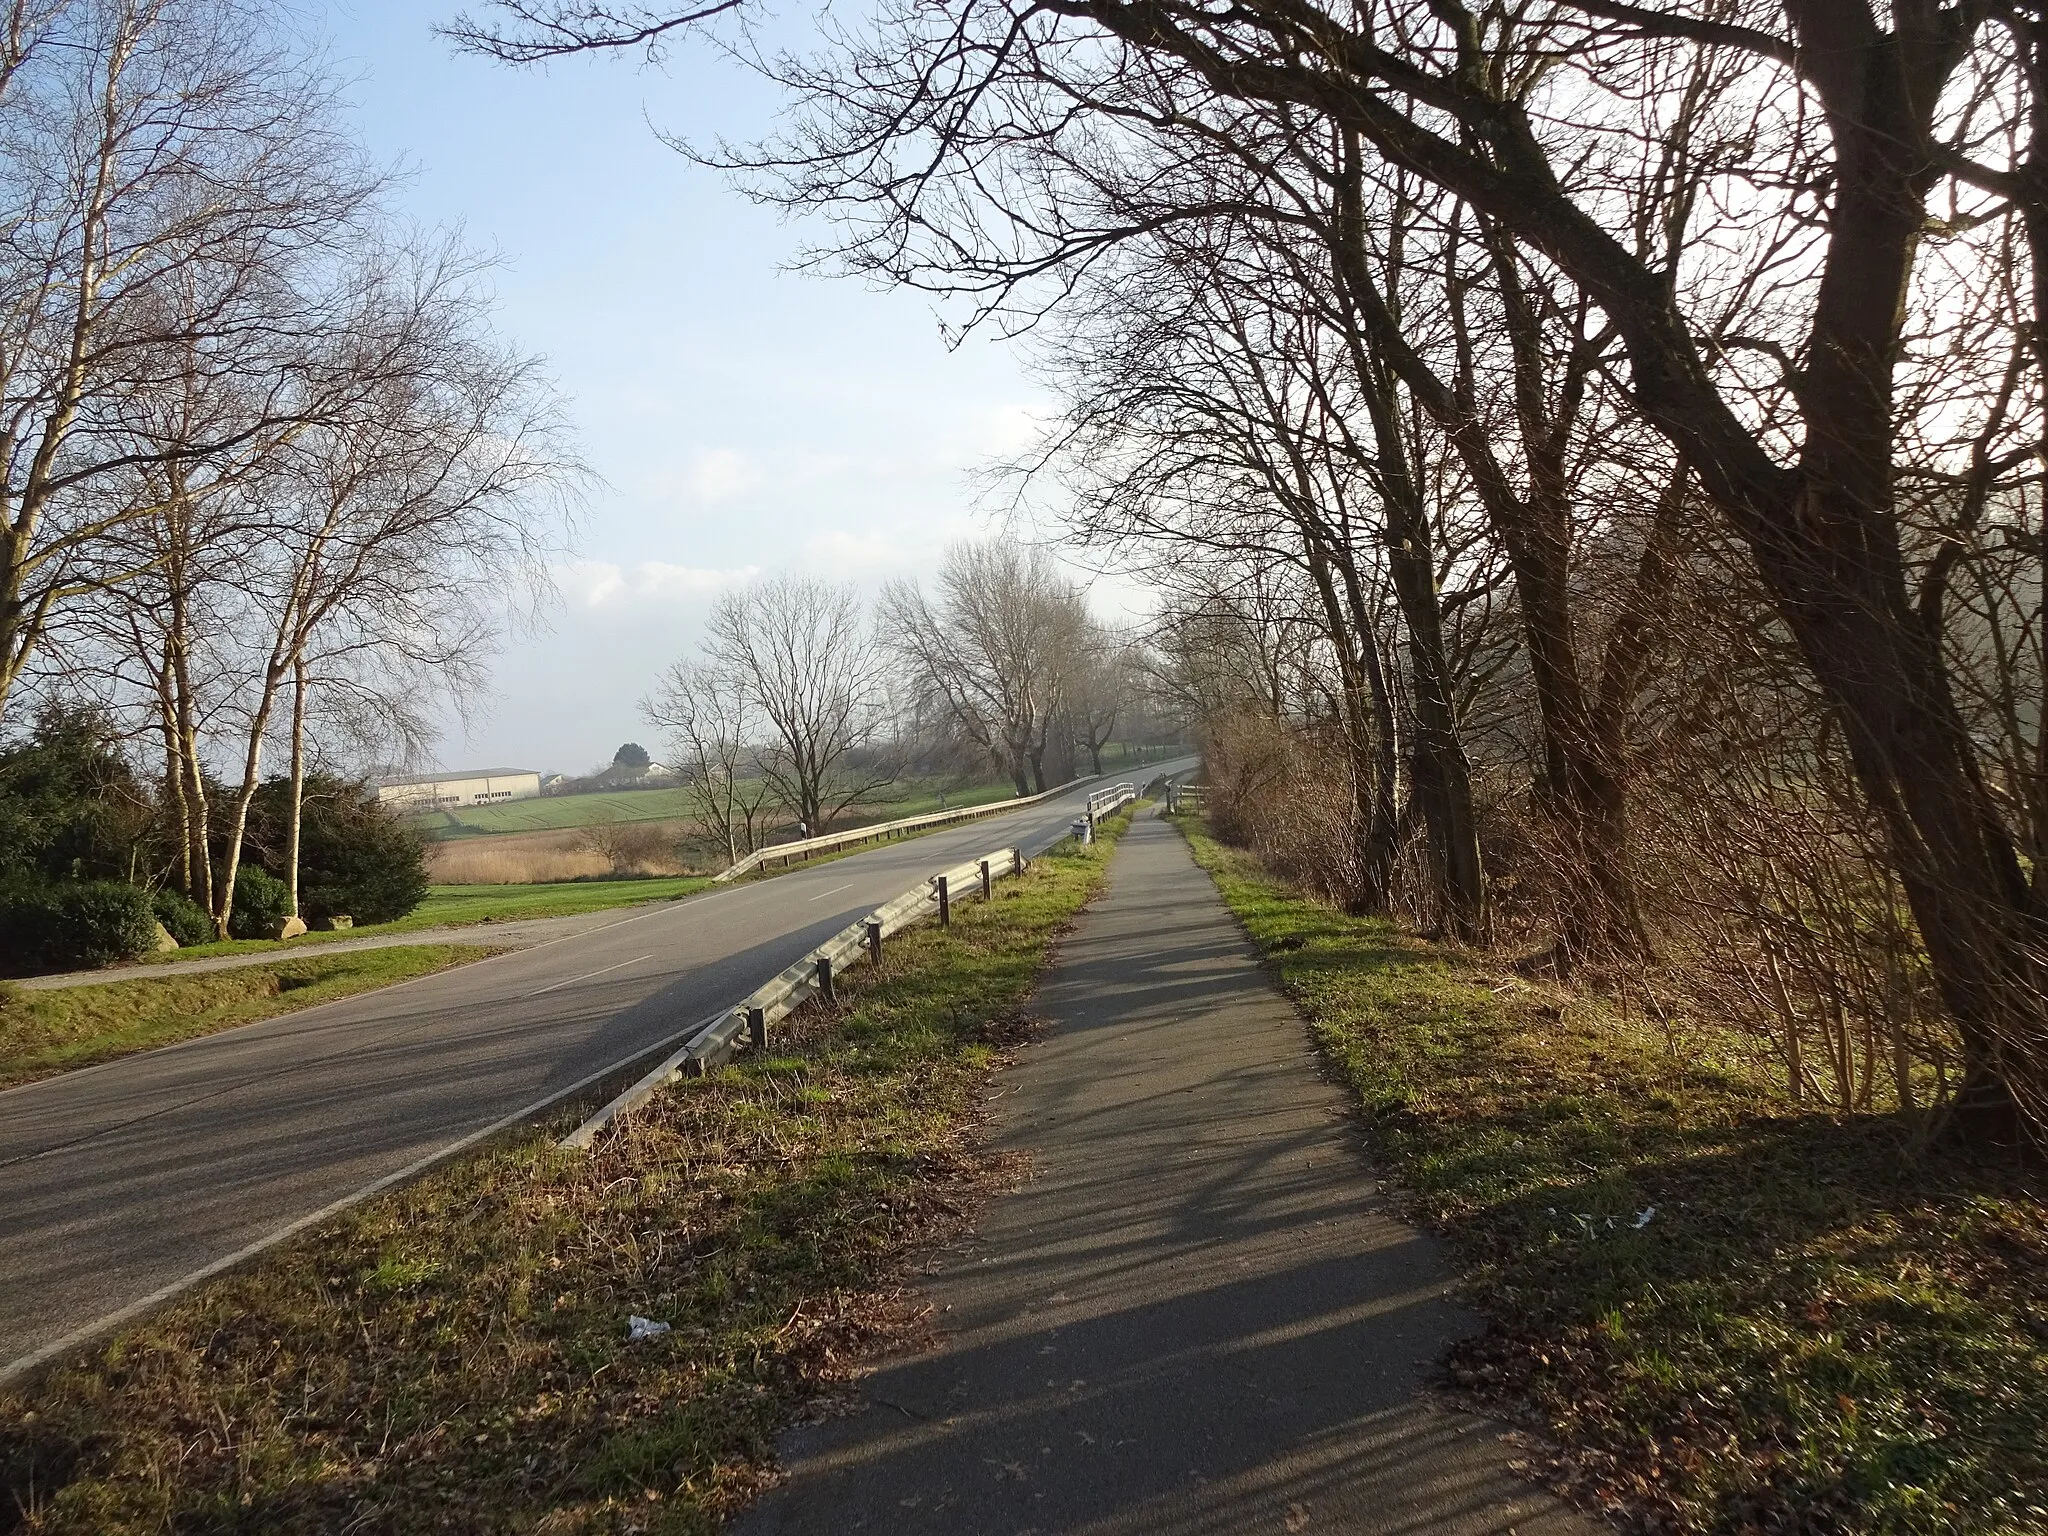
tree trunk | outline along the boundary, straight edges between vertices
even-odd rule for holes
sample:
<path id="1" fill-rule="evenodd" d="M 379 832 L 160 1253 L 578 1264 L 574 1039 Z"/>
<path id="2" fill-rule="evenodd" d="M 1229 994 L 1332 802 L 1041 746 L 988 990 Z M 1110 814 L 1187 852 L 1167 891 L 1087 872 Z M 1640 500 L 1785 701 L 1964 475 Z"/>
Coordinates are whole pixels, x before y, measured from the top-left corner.
<path id="1" fill-rule="evenodd" d="M 302 816 L 305 778 L 304 735 L 307 684 L 305 663 L 302 657 L 295 657 L 293 664 L 293 702 L 290 749 L 290 777 L 286 858 L 287 868 L 287 911 L 292 917 L 300 916 L 300 868 Z"/>
<path id="2" fill-rule="evenodd" d="M 1356 890 L 1346 904 L 1355 913 L 1385 914 L 1390 909 L 1394 870 L 1399 854 L 1398 770 L 1400 732 L 1375 634 L 1368 621 L 1348 549 L 1338 548 L 1316 519 L 1304 514 L 1299 521 L 1307 544 L 1308 568 L 1325 612 L 1325 626 L 1338 661 L 1343 732 L 1351 784 L 1353 852 L 1359 876 Z M 1337 574 L 1344 576 L 1345 592 L 1337 591 Z"/>
<path id="3" fill-rule="evenodd" d="M 274 663 L 265 669 L 260 700 L 250 722 L 242 779 L 228 813 L 220 876 L 215 888 L 214 918 L 220 938 L 229 938 L 233 899 L 249 809 L 260 781 L 263 739 L 282 677 L 283 667 Z"/>
<path id="4" fill-rule="evenodd" d="M 174 808 L 178 833 L 178 876 L 180 888 L 189 899 L 193 888 L 191 811 L 187 797 L 178 730 L 176 704 L 168 647 L 159 663 L 157 677 L 159 724 L 164 754 L 165 788 Z"/>
<path id="5" fill-rule="evenodd" d="M 183 636 L 183 602 L 173 599 L 173 627 L 168 638 L 175 700 L 178 771 L 183 784 L 182 795 L 188 812 L 186 858 L 190 885 L 185 893 L 210 913 L 214 911 L 210 811 L 199 747 L 196 710 L 191 687 L 188 653 Z"/>
<path id="6" fill-rule="evenodd" d="M 1352 358 L 1373 429 L 1391 578 L 1407 635 L 1415 724 L 1414 783 L 1430 845 L 1432 873 L 1450 932 L 1463 942 L 1484 943 L 1491 935 L 1491 909 L 1467 758 L 1458 725 L 1453 678 L 1443 639 L 1441 597 L 1437 584 L 1433 533 L 1401 429 L 1396 376 L 1384 360 L 1375 358 L 1359 325 L 1346 325 Z M 1363 232 L 1353 221 L 1357 187 L 1353 184 L 1339 239 L 1352 249 L 1337 256 L 1341 292 L 1345 267 L 1357 278 L 1365 280 Z"/>

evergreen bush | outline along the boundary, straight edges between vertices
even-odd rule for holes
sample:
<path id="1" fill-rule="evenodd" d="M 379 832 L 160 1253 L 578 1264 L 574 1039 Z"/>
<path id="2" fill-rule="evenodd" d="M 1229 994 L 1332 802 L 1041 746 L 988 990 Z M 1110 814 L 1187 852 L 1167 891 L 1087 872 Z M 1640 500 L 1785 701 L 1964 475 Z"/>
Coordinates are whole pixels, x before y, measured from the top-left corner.
<path id="1" fill-rule="evenodd" d="M 178 891 L 166 888 L 153 892 L 151 906 L 156 918 L 183 948 L 213 942 L 217 937 L 211 917 L 202 907 Z"/>
<path id="2" fill-rule="evenodd" d="M 286 884 L 255 864 L 242 864 L 237 873 L 229 927 L 230 935 L 237 939 L 272 938 L 287 914 L 288 890 Z"/>
<path id="3" fill-rule="evenodd" d="M 149 894 L 121 881 L 101 880 L 54 884 L 16 883 L 0 894 L 0 968 L 17 975 L 97 967 L 150 954 L 157 943 L 156 920 Z"/>

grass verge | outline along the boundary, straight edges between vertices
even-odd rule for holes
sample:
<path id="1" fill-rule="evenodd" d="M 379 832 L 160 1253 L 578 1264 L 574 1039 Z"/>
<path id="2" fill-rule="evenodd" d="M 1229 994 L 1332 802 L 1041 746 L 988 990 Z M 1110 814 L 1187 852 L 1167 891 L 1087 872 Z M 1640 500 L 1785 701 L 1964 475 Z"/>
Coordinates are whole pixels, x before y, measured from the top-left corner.
<path id="1" fill-rule="evenodd" d="M 1563 1490 L 1651 1531 L 1981 1533 L 2048 1530 L 2048 1209 L 2038 1175 L 1947 1153 L 1913 1154 L 1905 1128 L 1880 1117 L 1839 1121 L 1797 1112 L 1768 1082 L 1742 1039 L 1688 1022 L 1681 1033 L 1558 989 L 1524 984 L 1494 967 L 1310 902 L 1184 818 L 1195 853 L 1306 1014 L 1325 1053 L 1355 1089 L 1389 1168 L 1460 1255 L 1491 1328 L 1450 1360 L 1452 1382 L 1480 1400 L 1536 1420 L 1559 1450 L 1539 1469 Z"/>
<path id="2" fill-rule="evenodd" d="M 388 948 L 305 958 L 214 972 L 107 982 L 54 990 L 32 991 L 0 984 L 0 1088 L 295 1011 L 422 976 L 497 953 L 487 947 L 450 945 Z"/>
<path id="3" fill-rule="evenodd" d="M 906 1254 L 960 1223 L 1003 1170 L 972 1144 L 985 1076 L 1027 1028 L 1020 1011 L 1055 940 L 1098 886 L 1121 819 L 1090 849 L 1062 845 L 987 903 L 961 906 L 950 929 L 917 929 L 892 941 L 882 970 L 848 970 L 836 1009 L 807 1016 L 765 1056 L 661 1094 L 580 1155 L 555 1145 L 578 1110 L 426 1176 L 216 1282 L 17 1391 L 0 1390 L 0 1531 L 37 1533 L 406 1531 L 705 1532 L 769 1476 L 774 1431 L 861 1355 L 918 1327 L 896 1281 Z M 629 1345 L 630 1314 L 670 1323 L 671 1332 Z"/>

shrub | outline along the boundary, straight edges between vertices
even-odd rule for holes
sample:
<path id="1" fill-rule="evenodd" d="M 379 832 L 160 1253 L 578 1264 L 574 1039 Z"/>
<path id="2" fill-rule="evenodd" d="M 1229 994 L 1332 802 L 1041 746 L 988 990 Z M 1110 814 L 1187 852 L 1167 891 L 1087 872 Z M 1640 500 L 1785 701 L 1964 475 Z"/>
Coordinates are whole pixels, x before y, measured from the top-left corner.
<path id="1" fill-rule="evenodd" d="M 54 899 L 47 887 L 29 884 L 16 880 L 0 888 L 0 973 L 11 975 L 29 975 L 45 969 L 42 956 L 49 936 L 55 925 Z"/>
<path id="2" fill-rule="evenodd" d="M 203 908 L 179 892 L 169 889 L 162 889 L 152 893 L 151 906 L 156 918 L 181 946 L 201 945 L 214 941 L 217 936 L 211 917 Z"/>
<path id="3" fill-rule="evenodd" d="M 157 942 L 156 921 L 147 892 L 120 881 L 103 880 L 58 886 L 58 905 L 65 927 L 64 940 L 70 951 L 61 963 L 79 966 L 99 966 L 152 953 Z"/>
<path id="4" fill-rule="evenodd" d="M 237 872 L 229 926 L 230 936 L 239 939 L 271 938 L 287 914 L 289 895 L 287 886 L 259 866 L 252 863 L 241 865 Z"/>
<path id="5" fill-rule="evenodd" d="M 156 921 L 147 892 L 119 881 L 87 881 L 66 884 L 16 885 L 0 898 L 0 951 L 6 969 L 17 974 L 96 967 L 149 954 L 156 945 Z"/>
<path id="6" fill-rule="evenodd" d="M 359 924 L 388 922 L 409 914 L 426 896 L 425 843 L 418 830 L 378 800 L 372 787 L 322 773 L 307 778 L 301 821 L 300 864 L 300 914 L 312 922 L 345 912 Z M 280 778 L 262 785 L 252 805 L 248 837 L 268 870 L 284 870 L 289 816 L 289 782 Z"/>
<path id="7" fill-rule="evenodd" d="M 118 740 L 105 719 L 91 712 L 52 708 L 44 712 L 26 740 L 0 750 L 0 878 L 16 886 L 117 876 L 129 868 L 135 844 L 143 836 L 150 814 L 149 798 L 121 754 Z"/>

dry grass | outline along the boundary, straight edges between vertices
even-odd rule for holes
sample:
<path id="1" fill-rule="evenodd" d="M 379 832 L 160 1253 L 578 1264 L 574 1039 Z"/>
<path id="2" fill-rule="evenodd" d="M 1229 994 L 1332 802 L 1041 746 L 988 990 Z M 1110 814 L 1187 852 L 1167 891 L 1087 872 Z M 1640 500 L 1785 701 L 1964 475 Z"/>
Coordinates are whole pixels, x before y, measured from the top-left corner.
<path id="1" fill-rule="evenodd" d="M 558 831 L 499 835 L 428 844 L 428 875 L 433 884 L 462 885 L 533 884 L 613 877 L 618 873 L 611 858 L 585 845 L 581 828 Z M 645 850 L 636 849 L 627 873 L 651 876 L 674 876 L 693 872 L 676 851 L 690 830 L 686 823 L 633 823 L 635 830 L 650 833 Z"/>
<path id="2" fill-rule="evenodd" d="M 0 1394 L 0 1531 L 55 1536 L 119 1536 L 147 1532 L 707 1532 L 772 1476 L 773 1432 L 866 1353 L 917 1331 L 920 1316 L 899 1283 L 908 1254 L 963 1220 L 1004 1171 L 972 1145 L 984 1088 L 1054 941 L 1100 881 L 1114 839 L 1045 856 L 992 903 L 961 907 L 952 928 L 915 930 L 892 944 L 885 969 L 847 972 L 840 1007 L 762 1058 L 663 1094 L 581 1155 L 554 1144 L 572 1115 L 455 1164 L 275 1252 L 91 1350 L 28 1389 Z M 625 1320 L 633 1312 L 671 1323 L 670 1334 L 628 1345 Z"/>

